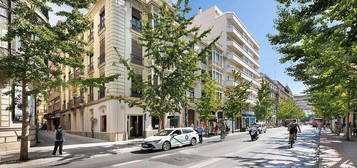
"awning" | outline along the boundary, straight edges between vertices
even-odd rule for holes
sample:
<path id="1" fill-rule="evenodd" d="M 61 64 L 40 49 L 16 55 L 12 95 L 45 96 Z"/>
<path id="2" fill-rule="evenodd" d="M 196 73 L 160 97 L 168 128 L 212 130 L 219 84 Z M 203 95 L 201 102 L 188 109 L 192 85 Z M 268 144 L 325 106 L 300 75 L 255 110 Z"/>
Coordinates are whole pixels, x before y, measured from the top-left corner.
<path id="1" fill-rule="evenodd" d="M 254 117 L 257 116 L 253 113 L 243 113 L 242 116 L 245 117 Z"/>

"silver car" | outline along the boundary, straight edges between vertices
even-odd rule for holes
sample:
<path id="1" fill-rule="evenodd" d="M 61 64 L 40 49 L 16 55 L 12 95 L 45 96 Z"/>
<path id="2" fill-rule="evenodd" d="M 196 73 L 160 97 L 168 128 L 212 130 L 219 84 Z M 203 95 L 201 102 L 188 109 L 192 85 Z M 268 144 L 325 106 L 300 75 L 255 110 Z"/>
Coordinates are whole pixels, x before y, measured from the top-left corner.
<path id="1" fill-rule="evenodd" d="M 142 144 L 142 149 L 160 150 L 164 150 L 164 151 L 168 150 L 173 147 L 175 147 L 187 145 L 196 145 L 197 142 L 199 138 L 197 132 L 192 128 L 189 127 L 185 128 L 173 128 L 165 129 L 159 132 L 153 136 L 146 138 Z"/>

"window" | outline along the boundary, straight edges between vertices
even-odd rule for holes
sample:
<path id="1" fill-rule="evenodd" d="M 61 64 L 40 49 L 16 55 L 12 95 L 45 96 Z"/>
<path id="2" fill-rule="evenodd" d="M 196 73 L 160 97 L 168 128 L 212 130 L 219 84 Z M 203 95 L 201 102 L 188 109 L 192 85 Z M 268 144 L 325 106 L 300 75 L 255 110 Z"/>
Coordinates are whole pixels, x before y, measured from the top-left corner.
<path id="1" fill-rule="evenodd" d="M 94 31 L 93 33 L 94 29 L 93 25 L 94 26 L 93 22 L 92 21 L 91 26 L 91 27 L 89 31 L 88 37 L 88 41 L 90 41 L 94 39 Z"/>
<path id="2" fill-rule="evenodd" d="M 136 40 L 132 40 L 132 52 L 131 63 L 137 64 L 139 65 L 143 65 L 142 47 Z"/>
<path id="3" fill-rule="evenodd" d="M 178 129 L 179 130 L 175 130 L 172 134 L 173 135 L 174 134 L 181 135 L 182 133 L 182 131 Z"/>
<path id="4" fill-rule="evenodd" d="M 168 116 L 168 117 L 170 120 L 170 127 L 173 128 L 179 127 L 179 116 Z"/>
<path id="5" fill-rule="evenodd" d="M 221 54 L 222 53 L 220 53 L 216 50 L 214 50 L 213 53 L 213 58 L 212 58 L 216 64 L 222 65 L 223 61 Z"/>
<path id="6" fill-rule="evenodd" d="M 223 77 L 221 73 L 216 71 L 212 71 L 213 79 L 214 79 L 218 82 L 221 83 L 222 81 L 222 77 Z"/>
<path id="7" fill-rule="evenodd" d="M 104 27 L 105 29 L 105 10 L 103 10 L 100 14 L 100 22 L 98 26 L 98 29 L 99 31 L 103 29 Z"/>
<path id="8" fill-rule="evenodd" d="M 94 88 L 93 87 L 89 87 L 89 95 L 88 100 L 89 102 L 94 100 Z"/>
<path id="9" fill-rule="evenodd" d="M 151 116 L 151 120 L 152 128 L 154 129 L 158 129 L 159 127 L 159 117 L 153 116 Z"/>
<path id="10" fill-rule="evenodd" d="M 193 103 L 195 98 L 194 92 L 194 88 L 192 88 L 189 93 L 189 98 L 191 103 Z"/>
<path id="11" fill-rule="evenodd" d="M 98 64 L 100 65 L 105 62 L 105 38 L 103 38 L 100 42 L 100 50 L 99 63 Z"/>
<path id="12" fill-rule="evenodd" d="M 98 99 L 104 98 L 105 96 L 105 86 L 101 87 L 100 86 L 98 93 L 99 91 L 98 95 Z"/>
<path id="13" fill-rule="evenodd" d="M 132 25 L 132 29 L 136 31 L 141 31 L 141 26 L 142 28 L 141 21 L 141 12 L 138 10 L 134 8 L 132 8 L 132 19 L 131 21 Z"/>
<path id="14" fill-rule="evenodd" d="M 135 81 L 141 82 L 142 80 L 142 73 L 141 71 L 137 71 L 136 74 L 136 76 L 135 77 L 132 81 L 131 92 L 131 97 L 140 97 L 141 91 L 140 89 L 135 82 L 133 82 L 133 80 Z"/>
<path id="15" fill-rule="evenodd" d="M 102 116 L 101 117 L 100 125 L 101 124 L 100 126 L 101 132 L 107 132 L 107 119 L 106 115 Z"/>
<path id="16" fill-rule="evenodd" d="M 0 37 L 2 37 L 6 35 L 8 30 L 8 19 L 6 17 L 2 17 L 1 15 L 3 14 L 1 13 L 0 12 Z M 0 41 L 0 48 L 8 48 L 8 42 L 2 41 Z M 1 12 L 2 12 L 1 10 L 6 10 L 0 7 L 0 11 Z"/>
<path id="17" fill-rule="evenodd" d="M 155 29 L 158 25 L 158 15 L 157 14 L 153 14 L 153 26 Z"/>
<path id="18" fill-rule="evenodd" d="M 184 129 L 182 130 L 184 134 L 191 133 L 194 131 L 190 129 Z"/>

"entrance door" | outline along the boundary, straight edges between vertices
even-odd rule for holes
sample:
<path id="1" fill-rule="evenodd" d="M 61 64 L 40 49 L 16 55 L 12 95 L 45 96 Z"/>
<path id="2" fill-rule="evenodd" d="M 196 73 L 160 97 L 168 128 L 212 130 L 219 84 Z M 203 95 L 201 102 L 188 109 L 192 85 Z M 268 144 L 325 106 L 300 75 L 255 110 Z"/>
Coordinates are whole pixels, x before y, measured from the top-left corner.
<path id="1" fill-rule="evenodd" d="M 195 115 L 195 111 L 191 109 L 189 110 L 188 111 L 188 126 L 192 126 L 190 125 L 194 124 Z"/>
<path id="2" fill-rule="evenodd" d="M 129 135 L 130 133 L 129 137 L 132 138 L 142 137 L 143 135 L 143 116 L 130 116 L 129 125 Z"/>

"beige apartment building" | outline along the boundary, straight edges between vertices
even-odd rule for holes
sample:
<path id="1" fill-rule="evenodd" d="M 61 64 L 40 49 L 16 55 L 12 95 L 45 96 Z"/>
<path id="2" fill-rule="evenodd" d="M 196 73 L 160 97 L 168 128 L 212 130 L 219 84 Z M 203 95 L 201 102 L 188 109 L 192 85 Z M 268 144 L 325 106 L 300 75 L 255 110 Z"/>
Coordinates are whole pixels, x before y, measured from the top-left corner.
<path id="1" fill-rule="evenodd" d="M 244 79 L 252 82 L 252 86 L 250 90 L 251 94 L 248 101 L 253 107 L 255 105 L 258 88 L 260 87 L 259 78 L 260 80 L 260 75 L 258 71 L 260 67 L 259 62 L 260 57 L 259 52 L 260 47 L 257 41 L 234 12 L 223 12 L 216 6 L 214 6 L 202 12 L 201 8 L 193 21 L 193 26 L 201 26 L 201 31 L 211 28 L 213 29 L 206 39 L 208 42 L 220 35 L 220 39 L 218 41 L 218 45 L 221 46 L 221 50 L 216 52 L 213 57 L 214 62 L 211 69 L 212 77 L 221 83 L 222 89 L 223 91 L 226 86 L 237 84 L 233 81 L 232 74 L 233 70 L 240 72 Z M 236 120 L 234 125 L 229 127 L 234 129 L 241 128 L 245 128 L 255 121 L 255 115 L 251 110 L 247 110 L 242 115 L 242 120 Z"/>
<path id="2" fill-rule="evenodd" d="M 84 58 L 85 69 L 81 71 L 63 67 L 66 75 L 62 76 L 66 80 L 74 78 L 103 77 L 118 74 L 122 74 L 116 81 L 106 84 L 105 88 L 88 88 L 87 92 L 81 94 L 78 88 L 66 88 L 58 92 L 52 91 L 50 98 L 50 103 L 46 117 L 52 126 L 61 124 L 67 131 L 79 135 L 113 141 L 117 141 L 153 135 L 158 130 L 158 119 L 150 116 L 139 108 L 131 108 L 126 104 L 111 98 L 120 95 L 134 99 L 139 96 L 137 91 L 131 85 L 131 81 L 127 79 L 126 69 L 118 61 L 120 56 L 130 60 L 130 65 L 139 74 L 135 80 L 150 80 L 154 79 L 152 75 L 144 66 L 151 62 L 143 58 L 144 50 L 137 40 L 140 36 L 142 20 L 146 17 L 143 11 L 144 7 L 148 7 L 153 13 L 157 13 L 157 9 L 162 0 L 100 0 L 89 10 L 87 15 L 93 20 L 93 28 L 84 34 L 83 39 L 89 42 L 89 50 L 93 51 L 93 55 Z M 253 106 L 259 84 L 257 71 L 259 67 L 258 61 L 260 57 L 258 53 L 259 45 L 234 13 L 222 13 L 217 7 L 213 7 L 197 15 L 194 22 L 196 25 L 202 18 L 208 28 L 213 23 L 220 26 L 223 21 L 225 25 L 213 30 L 209 38 L 196 47 L 199 49 L 204 46 L 220 32 L 225 31 L 224 35 L 214 49 L 207 63 L 201 62 L 201 73 L 208 70 L 214 79 L 218 80 L 219 86 L 218 96 L 224 100 L 224 90 L 226 86 L 235 84 L 232 80 L 231 72 L 233 68 L 240 72 L 246 80 L 252 81 L 253 85 L 251 89 L 252 94 L 248 100 Z M 165 117 L 165 127 L 177 127 L 198 125 L 198 114 L 195 109 L 195 103 L 201 95 L 202 86 L 199 82 L 196 87 L 187 94 L 191 96 L 190 107 L 175 115 Z M 247 126 L 256 120 L 254 114 L 249 110 L 244 113 L 243 122 L 236 122 L 234 127 L 239 129 L 241 124 Z M 213 112 L 218 119 L 223 117 L 222 111 Z M 239 35 L 238 30 L 244 32 Z"/>

